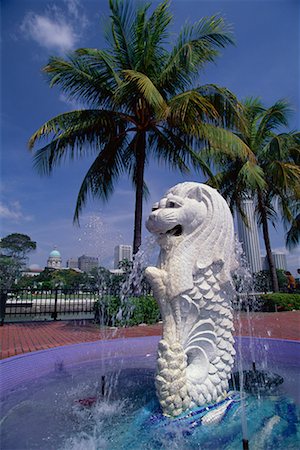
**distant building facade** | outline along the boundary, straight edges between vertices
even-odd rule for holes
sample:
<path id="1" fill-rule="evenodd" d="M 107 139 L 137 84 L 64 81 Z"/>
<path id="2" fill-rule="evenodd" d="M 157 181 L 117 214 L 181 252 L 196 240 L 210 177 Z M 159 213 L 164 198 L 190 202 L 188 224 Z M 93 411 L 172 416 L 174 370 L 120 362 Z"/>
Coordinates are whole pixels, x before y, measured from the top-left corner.
<path id="1" fill-rule="evenodd" d="M 62 260 L 60 252 L 55 248 L 54 250 L 50 252 L 47 262 L 47 268 L 58 269 L 62 268 L 61 267 Z"/>
<path id="2" fill-rule="evenodd" d="M 251 272 L 254 273 L 258 272 L 262 270 L 262 264 L 261 259 L 259 242 L 258 229 L 255 217 L 255 212 L 253 200 L 251 198 L 242 201 L 242 208 L 247 218 L 248 224 L 247 227 L 238 211 L 237 213 L 238 236 L 243 248 L 246 257 L 248 261 Z"/>
<path id="3" fill-rule="evenodd" d="M 119 262 L 120 262 L 126 259 L 127 260 L 131 262 L 133 258 L 132 255 L 132 246 L 130 245 L 119 245 L 115 247 L 114 252 L 114 269 L 118 269 L 119 267 Z"/>
<path id="4" fill-rule="evenodd" d="M 67 264 L 67 268 L 74 269 L 78 269 L 79 267 L 78 262 L 78 258 L 69 258 L 67 261 L 66 266 Z"/>
<path id="5" fill-rule="evenodd" d="M 286 255 L 283 253 L 272 252 L 273 259 L 274 263 L 276 269 L 280 269 L 286 271 L 287 269 L 287 262 Z M 263 270 L 269 270 L 269 266 L 267 258 L 267 256 L 263 256 L 265 257 L 262 257 L 263 266 Z"/>
<path id="6" fill-rule="evenodd" d="M 40 275 L 43 271 L 44 270 L 38 267 L 32 267 L 36 265 L 33 265 L 21 272 L 21 275 L 27 277 L 32 277 Z"/>
<path id="7" fill-rule="evenodd" d="M 122 269 L 109 269 L 109 271 L 111 274 L 118 275 L 122 275 L 124 274 L 124 270 Z"/>
<path id="8" fill-rule="evenodd" d="M 85 272 L 89 272 L 90 271 L 94 268 L 97 268 L 99 265 L 98 259 L 99 258 L 90 256 L 84 255 L 83 255 L 78 258 L 78 267 L 81 271 Z"/>

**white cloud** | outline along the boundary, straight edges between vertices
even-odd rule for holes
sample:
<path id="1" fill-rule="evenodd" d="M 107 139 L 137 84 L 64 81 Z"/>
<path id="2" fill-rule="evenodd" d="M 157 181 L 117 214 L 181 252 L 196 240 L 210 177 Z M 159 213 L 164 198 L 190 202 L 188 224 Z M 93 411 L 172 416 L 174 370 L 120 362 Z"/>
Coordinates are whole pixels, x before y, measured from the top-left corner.
<path id="1" fill-rule="evenodd" d="M 1 202 L 0 205 L 0 218 L 4 220 L 9 220 L 13 222 L 20 222 L 21 220 L 26 221 L 30 221 L 32 220 L 32 216 L 28 215 L 26 215 L 22 212 L 21 207 L 18 201 L 14 201 L 16 202 L 13 202 L 8 205 L 6 205 Z"/>
<path id="2" fill-rule="evenodd" d="M 88 22 L 87 18 L 82 9 L 80 2 L 77 0 L 65 0 L 66 9 L 63 9 L 55 5 L 47 8 L 47 9 L 42 15 L 31 11 L 26 14 L 20 28 L 22 34 L 28 39 L 33 40 L 41 46 L 50 50 L 55 50 L 60 52 L 64 52 L 74 48 Z"/>
<path id="3" fill-rule="evenodd" d="M 27 13 L 21 26 L 21 30 L 30 38 L 37 42 L 41 46 L 50 49 L 55 48 L 60 51 L 64 51 L 73 48 L 76 41 L 76 36 L 71 27 L 62 21 L 60 23 L 52 20 L 48 17 L 39 15 L 34 13 Z"/>
<path id="4" fill-rule="evenodd" d="M 66 5 L 70 16 L 74 17 L 74 19 L 79 19 L 82 21 L 87 21 L 85 15 L 82 15 L 82 8 L 79 0 L 64 0 L 64 2 Z"/>

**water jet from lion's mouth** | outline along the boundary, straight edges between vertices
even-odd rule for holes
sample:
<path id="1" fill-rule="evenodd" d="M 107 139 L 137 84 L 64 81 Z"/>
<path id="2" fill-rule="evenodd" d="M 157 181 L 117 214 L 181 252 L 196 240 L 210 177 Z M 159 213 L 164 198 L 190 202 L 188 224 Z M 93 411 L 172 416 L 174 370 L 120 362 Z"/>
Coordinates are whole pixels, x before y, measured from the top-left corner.
<path id="1" fill-rule="evenodd" d="M 183 230 L 182 226 L 179 224 L 177 225 L 173 228 L 167 231 L 166 234 L 174 236 L 180 236 L 182 234 Z"/>

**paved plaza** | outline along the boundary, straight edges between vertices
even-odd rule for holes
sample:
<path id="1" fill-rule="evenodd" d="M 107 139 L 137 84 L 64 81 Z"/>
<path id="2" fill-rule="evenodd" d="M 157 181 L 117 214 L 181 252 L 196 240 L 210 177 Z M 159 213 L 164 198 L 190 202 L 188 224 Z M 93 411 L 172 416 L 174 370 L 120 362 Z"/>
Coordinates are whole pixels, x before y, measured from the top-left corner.
<path id="1" fill-rule="evenodd" d="M 0 327 L 1 349 L 1 359 L 25 353 L 61 346 L 85 342 L 89 342 L 106 339 L 138 337 L 147 336 L 159 336 L 162 332 L 162 324 L 136 326 L 128 328 L 101 328 L 96 324 L 91 321 L 81 321 L 32 322 L 14 323 L 5 323 L 3 327 Z M 252 335 L 258 337 L 262 337 L 293 340 L 300 340 L 300 311 L 287 311 L 289 312 L 269 313 L 252 313 L 250 322 L 247 315 L 242 312 L 240 323 L 235 317 L 235 334 L 240 334 L 244 336 Z"/>

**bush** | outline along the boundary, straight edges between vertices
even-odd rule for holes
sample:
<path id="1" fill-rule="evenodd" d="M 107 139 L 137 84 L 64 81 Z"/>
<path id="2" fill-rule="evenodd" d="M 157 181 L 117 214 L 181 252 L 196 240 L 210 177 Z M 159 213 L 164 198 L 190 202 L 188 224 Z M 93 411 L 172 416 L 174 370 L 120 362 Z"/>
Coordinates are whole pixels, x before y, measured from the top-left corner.
<path id="1" fill-rule="evenodd" d="M 160 313 L 158 305 L 155 299 L 152 296 L 148 295 L 146 296 L 130 298 L 128 300 L 131 306 L 132 310 L 132 314 L 128 321 L 128 325 L 132 326 L 137 325 L 142 323 L 151 324 L 157 323 L 160 319 Z"/>
<path id="2" fill-rule="evenodd" d="M 149 295 L 145 296 L 137 297 L 131 297 L 127 299 L 121 304 L 120 298 L 115 296 L 104 296 L 96 302 L 94 307 L 95 313 L 95 321 L 102 325 L 111 326 L 131 326 L 143 323 L 150 324 L 156 323 L 160 318 L 160 312 L 157 303 L 153 297 Z"/>
<path id="3" fill-rule="evenodd" d="M 271 294 L 267 294 L 262 296 L 264 310 L 269 311 L 275 311 L 275 304 L 278 311 L 282 311 L 299 310 L 300 308 L 300 294 L 278 293 Z"/>

